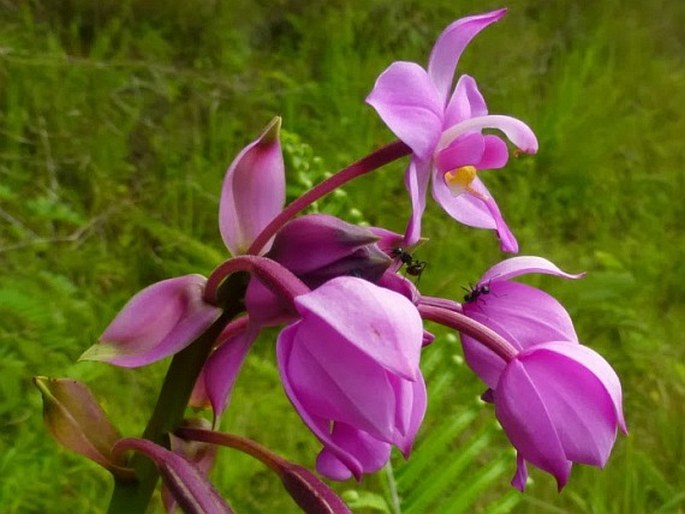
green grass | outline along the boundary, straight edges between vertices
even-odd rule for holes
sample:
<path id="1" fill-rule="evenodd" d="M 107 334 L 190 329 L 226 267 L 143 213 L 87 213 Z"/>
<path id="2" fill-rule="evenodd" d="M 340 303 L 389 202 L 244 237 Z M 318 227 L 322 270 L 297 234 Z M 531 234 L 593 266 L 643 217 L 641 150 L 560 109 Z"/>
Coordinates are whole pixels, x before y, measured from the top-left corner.
<path id="1" fill-rule="evenodd" d="M 7 513 L 104 512 L 111 484 L 99 468 L 58 448 L 42 427 L 40 401 L 30 382 L 32 375 L 69 376 L 88 382 L 125 435 L 142 431 L 166 363 L 139 371 L 75 362 L 132 294 L 154 281 L 188 272 L 207 273 L 226 256 L 216 225 L 219 189 L 226 166 L 275 114 L 283 115 L 292 194 L 393 138 L 363 100 L 378 74 L 393 60 L 425 62 L 436 35 L 454 18 L 500 6 L 494 2 L 406 1 L 342 2 L 252 2 L 72 1 L 56 3 L 34 0 L 0 5 L 0 350 L 0 506 Z M 570 271 L 589 271 L 587 279 L 573 283 L 551 278 L 530 279 L 556 296 L 571 310 L 580 338 L 607 357 L 622 377 L 630 436 L 619 439 L 606 470 L 576 467 L 568 487 L 558 495 L 553 480 L 537 471 L 525 496 L 509 491 L 515 459 L 489 408 L 476 400 L 482 386 L 460 361 L 457 340 L 442 332 L 423 360 L 432 402 L 412 460 L 393 459 L 393 471 L 337 487 L 362 512 L 400 512 L 671 513 L 685 510 L 685 336 L 685 216 L 682 136 L 685 132 L 684 4 L 667 0 L 586 2 L 511 1 L 508 16 L 479 36 L 464 55 L 459 69 L 476 77 L 492 111 L 527 120 L 540 139 L 540 154 L 519 159 L 485 178 L 526 254 L 543 255 Z M 317 446 L 280 391 L 270 338 L 264 338 L 246 365 L 223 428 L 250 436 L 307 465 L 312 465 Z M 432 205 L 425 217 L 425 234 L 432 239 L 417 254 L 430 263 L 420 283 L 425 294 L 459 297 L 461 289 L 501 257 L 492 234 L 457 225 Z M 408 210 L 399 163 L 348 186 L 345 193 L 319 204 L 320 209 L 402 231 Z M 238 512 L 296 512 L 266 469 L 242 456 L 225 452 L 213 477 Z"/>

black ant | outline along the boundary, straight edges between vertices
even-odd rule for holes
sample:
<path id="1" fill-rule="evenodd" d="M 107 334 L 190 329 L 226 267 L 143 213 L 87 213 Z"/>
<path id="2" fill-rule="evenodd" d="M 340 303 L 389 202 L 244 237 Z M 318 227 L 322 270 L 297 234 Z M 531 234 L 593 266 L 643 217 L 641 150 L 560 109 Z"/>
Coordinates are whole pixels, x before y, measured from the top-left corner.
<path id="1" fill-rule="evenodd" d="M 395 258 L 398 258 L 406 267 L 406 272 L 410 275 L 419 278 L 427 266 L 427 261 L 421 261 L 416 259 L 408 252 L 402 248 L 399 247 L 392 250 L 390 255 Z"/>
<path id="2" fill-rule="evenodd" d="M 478 285 L 469 289 L 463 288 L 468 291 L 463 298 L 465 303 L 472 303 L 477 301 L 480 296 L 485 295 L 490 293 L 490 289 L 489 285 Z"/>

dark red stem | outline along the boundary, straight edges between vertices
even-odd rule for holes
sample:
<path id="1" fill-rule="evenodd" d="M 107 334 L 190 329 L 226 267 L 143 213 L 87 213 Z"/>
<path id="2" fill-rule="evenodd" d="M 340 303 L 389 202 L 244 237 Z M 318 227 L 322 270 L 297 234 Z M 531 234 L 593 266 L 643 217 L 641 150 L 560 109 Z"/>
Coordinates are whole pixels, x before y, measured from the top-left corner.
<path id="1" fill-rule="evenodd" d="M 484 325 L 460 313 L 440 307 L 421 304 L 417 306 L 420 314 L 423 319 L 429 320 L 457 330 L 462 333 L 472 337 L 502 358 L 505 362 L 509 362 L 517 355 L 518 351 L 508 342 L 498 334 Z"/>
<path id="2" fill-rule="evenodd" d="M 258 254 L 266 244 L 286 222 L 314 202 L 350 181 L 360 176 L 375 170 L 393 161 L 410 154 L 411 150 L 406 144 L 400 141 L 396 141 L 382 147 L 338 172 L 329 178 L 320 183 L 295 200 L 290 204 L 263 229 L 246 252 L 254 255 Z"/>

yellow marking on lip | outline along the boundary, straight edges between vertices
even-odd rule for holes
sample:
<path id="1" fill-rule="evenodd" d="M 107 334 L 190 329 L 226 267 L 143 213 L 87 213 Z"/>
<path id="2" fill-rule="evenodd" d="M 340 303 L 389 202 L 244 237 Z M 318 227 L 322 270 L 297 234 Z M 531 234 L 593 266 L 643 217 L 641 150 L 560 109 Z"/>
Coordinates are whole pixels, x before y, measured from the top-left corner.
<path id="1" fill-rule="evenodd" d="M 485 201 L 489 200 L 488 196 L 474 189 L 471 184 L 477 176 L 477 169 L 471 165 L 466 165 L 444 173 L 444 179 L 451 192 L 456 196 L 464 192 L 467 192 Z"/>

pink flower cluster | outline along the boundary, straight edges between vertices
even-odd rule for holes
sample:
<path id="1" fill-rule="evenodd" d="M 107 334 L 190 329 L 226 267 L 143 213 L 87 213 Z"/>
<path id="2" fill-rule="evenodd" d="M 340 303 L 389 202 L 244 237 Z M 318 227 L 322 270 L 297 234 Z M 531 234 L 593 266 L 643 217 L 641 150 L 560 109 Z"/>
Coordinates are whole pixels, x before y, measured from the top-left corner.
<path id="1" fill-rule="evenodd" d="M 410 62 L 394 62 L 379 77 L 367 100 L 400 141 L 388 161 L 411 153 L 405 179 L 413 209 L 403 236 L 382 228 L 356 226 L 333 216 L 317 214 L 293 218 L 285 206 L 285 169 L 279 138 L 280 118 L 274 119 L 257 139 L 246 146 L 229 166 L 223 183 L 219 214 L 220 233 L 232 257 L 207 279 L 197 274 L 173 278 L 149 286 L 131 299 L 106 329 L 99 342 L 81 357 L 129 367 L 145 365 L 181 351 L 219 322 L 226 303 L 224 283 L 237 271 L 252 273 L 242 298 L 244 314 L 225 323 L 196 383 L 191 403 L 211 405 L 216 421 L 226 409 L 237 374 L 263 327 L 283 325 L 274 351 L 284 391 L 305 424 L 322 444 L 315 466 L 326 477 L 341 480 L 377 471 L 388 461 L 393 445 L 407 458 L 426 412 L 427 394 L 420 366 L 421 350 L 433 337 L 424 330 L 424 320 L 439 323 L 459 331 L 467 364 L 488 388 L 484 398 L 494 404 L 494 413 L 518 454 L 514 485 L 524 490 L 528 462 L 553 475 L 561 489 L 568 481 L 572 462 L 604 467 L 619 430 L 626 432 L 619 378 L 601 355 L 580 343 L 569 314 L 557 300 L 539 289 L 512 280 L 533 272 L 577 280 L 540 256 L 511 257 L 488 269 L 462 302 L 423 295 L 400 271 L 403 264 L 422 270 L 407 251 L 421 238 L 421 219 L 428 191 L 449 216 L 466 225 L 495 230 L 502 250 L 516 254 L 519 245 L 479 173 L 506 166 L 510 150 L 503 137 L 482 131 L 496 128 L 521 152 L 536 153 L 537 137 L 525 123 L 509 116 L 491 115 L 473 77 L 455 74 L 460 54 L 480 31 L 505 16 L 504 9 L 456 20 L 439 36 L 425 68 Z M 327 184 L 341 185 L 351 171 L 344 170 Z M 355 173 L 370 161 L 359 161 Z"/>

